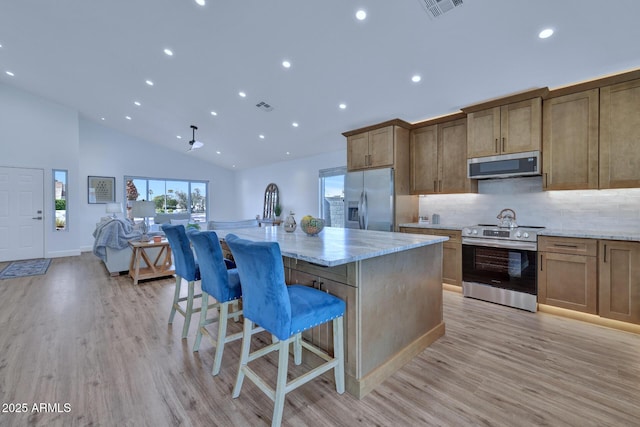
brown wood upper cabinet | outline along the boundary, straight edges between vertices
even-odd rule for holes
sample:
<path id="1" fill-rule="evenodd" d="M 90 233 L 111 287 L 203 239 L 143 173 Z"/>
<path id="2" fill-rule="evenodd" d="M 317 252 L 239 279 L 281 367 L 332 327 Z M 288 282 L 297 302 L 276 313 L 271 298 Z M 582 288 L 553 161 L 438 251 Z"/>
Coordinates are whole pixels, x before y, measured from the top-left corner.
<path id="1" fill-rule="evenodd" d="M 540 97 L 529 99 L 479 110 L 472 107 L 462 108 L 467 114 L 467 157 L 471 158 L 541 150 L 542 116 L 542 102 Z"/>
<path id="2" fill-rule="evenodd" d="M 640 78 L 627 82 L 600 87 L 600 135 L 599 188 L 621 188 L 640 187 Z"/>
<path id="3" fill-rule="evenodd" d="M 347 170 L 351 171 L 387 167 L 398 167 L 402 163 L 408 161 L 408 152 L 409 124 L 397 119 L 363 129 L 343 133 L 347 138 Z"/>
<path id="4" fill-rule="evenodd" d="M 572 87 L 562 88 L 551 92 L 543 104 L 543 185 L 544 190 L 627 188 L 640 187 L 640 112 L 640 79 L 624 80 L 625 74 L 598 81 L 589 82 L 576 86 L 587 90 L 571 92 Z M 636 76 L 639 72 L 632 72 L 630 76 Z"/>
<path id="5" fill-rule="evenodd" d="M 477 181 L 468 179 L 466 171 L 467 121 L 463 114 L 456 114 L 457 119 L 436 123 L 432 121 L 417 124 L 410 134 L 410 160 L 411 194 L 457 193 L 472 192 L 477 191 Z"/>
<path id="6" fill-rule="evenodd" d="M 543 187 L 546 190 L 585 189 L 598 189 L 598 162 L 599 96 L 599 89 L 590 90 L 544 99 L 543 108 Z"/>

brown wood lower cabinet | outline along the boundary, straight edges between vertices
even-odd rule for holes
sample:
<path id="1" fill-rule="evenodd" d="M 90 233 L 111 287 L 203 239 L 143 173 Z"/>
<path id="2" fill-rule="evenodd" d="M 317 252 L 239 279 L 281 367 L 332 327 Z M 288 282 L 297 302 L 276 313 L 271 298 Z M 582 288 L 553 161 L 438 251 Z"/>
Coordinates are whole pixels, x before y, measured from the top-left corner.
<path id="1" fill-rule="evenodd" d="M 356 288 L 348 284 L 352 280 L 349 276 L 350 272 L 347 266 L 329 267 L 321 267 L 301 261 L 288 259 L 288 283 L 309 286 L 324 291 L 345 301 L 347 310 L 344 320 L 344 331 L 352 330 L 355 324 L 356 296 Z M 303 338 L 333 355 L 333 335 L 332 322 L 328 322 L 303 333 Z M 355 334 L 345 334 L 345 368 L 348 374 L 356 375 L 352 361 L 355 360 L 354 352 L 356 347 L 355 342 Z M 315 270 L 325 270 L 319 272 Z"/>
<path id="2" fill-rule="evenodd" d="M 538 272 L 538 303 L 594 314 L 598 314 L 598 286 L 597 263 L 597 240 L 540 236 L 538 242 L 539 259 Z"/>
<path id="3" fill-rule="evenodd" d="M 400 232 L 446 236 L 450 239 L 443 243 L 443 283 L 459 286 L 462 286 L 462 256 L 461 231 L 457 230 L 426 228 L 400 227 Z"/>
<path id="4" fill-rule="evenodd" d="M 640 242 L 617 241 L 601 240 L 599 244 L 600 255 L 599 266 L 599 316 L 622 321 L 640 324 Z"/>

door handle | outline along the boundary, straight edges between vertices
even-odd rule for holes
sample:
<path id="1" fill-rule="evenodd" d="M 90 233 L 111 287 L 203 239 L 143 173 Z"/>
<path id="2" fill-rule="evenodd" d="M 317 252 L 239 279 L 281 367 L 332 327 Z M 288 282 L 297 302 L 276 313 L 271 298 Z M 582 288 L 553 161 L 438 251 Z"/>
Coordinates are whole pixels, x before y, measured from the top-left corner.
<path id="1" fill-rule="evenodd" d="M 358 217 L 359 229 L 364 229 L 364 200 L 363 202 L 364 196 L 364 191 L 362 192 L 361 193 L 358 208 Z"/>
<path id="2" fill-rule="evenodd" d="M 37 216 L 39 217 L 32 217 L 32 219 L 38 220 L 42 220 L 43 217 L 41 216 Z"/>
<path id="3" fill-rule="evenodd" d="M 502 152 L 506 151 L 505 150 L 505 142 L 506 138 L 504 136 L 502 139 Z"/>
<path id="4" fill-rule="evenodd" d="M 367 194 L 368 193 L 364 192 L 363 203 L 363 222 L 364 226 L 363 229 L 366 230 L 368 229 L 368 201 Z"/>
<path id="5" fill-rule="evenodd" d="M 496 138 L 495 141 L 495 151 L 497 154 L 498 150 L 498 138 Z"/>
<path id="6" fill-rule="evenodd" d="M 543 271 L 543 254 L 540 254 L 540 271 Z"/>

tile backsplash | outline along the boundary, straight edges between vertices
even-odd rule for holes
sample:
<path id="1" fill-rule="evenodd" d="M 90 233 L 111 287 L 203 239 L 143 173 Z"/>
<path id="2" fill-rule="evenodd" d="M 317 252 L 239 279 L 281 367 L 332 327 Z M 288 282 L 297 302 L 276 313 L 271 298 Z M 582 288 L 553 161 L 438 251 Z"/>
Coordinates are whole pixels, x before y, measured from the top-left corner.
<path id="1" fill-rule="evenodd" d="M 523 178 L 493 179 L 479 181 L 478 194 L 433 195 L 419 196 L 419 215 L 431 217 L 434 212 L 440 215 L 440 223 L 444 225 L 471 225 L 481 223 L 496 223 L 498 213 L 505 208 L 512 208 L 516 212 L 518 225 L 544 226 L 552 229 L 596 231 L 640 231 L 640 188 L 626 189 L 551 191 L 542 191 L 542 177 L 527 177 Z"/>

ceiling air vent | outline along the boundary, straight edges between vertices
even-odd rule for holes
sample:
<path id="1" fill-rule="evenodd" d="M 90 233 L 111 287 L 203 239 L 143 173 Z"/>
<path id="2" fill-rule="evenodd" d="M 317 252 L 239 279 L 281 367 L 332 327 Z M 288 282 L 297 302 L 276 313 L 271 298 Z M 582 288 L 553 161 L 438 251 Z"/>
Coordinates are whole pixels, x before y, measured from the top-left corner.
<path id="1" fill-rule="evenodd" d="M 266 112 L 269 112 L 273 110 L 273 107 L 269 104 L 265 102 L 262 101 L 255 105 L 257 106 L 256 107 Z"/>
<path id="2" fill-rule="evenodd" d="M 430 18 L 437 18 L 446 13 L 454 9 L 455 7 L 462 6 L 463 2 L 462 0 L 419 0 L 423 7 L 427 12 Z"/>

